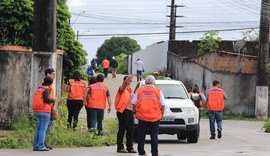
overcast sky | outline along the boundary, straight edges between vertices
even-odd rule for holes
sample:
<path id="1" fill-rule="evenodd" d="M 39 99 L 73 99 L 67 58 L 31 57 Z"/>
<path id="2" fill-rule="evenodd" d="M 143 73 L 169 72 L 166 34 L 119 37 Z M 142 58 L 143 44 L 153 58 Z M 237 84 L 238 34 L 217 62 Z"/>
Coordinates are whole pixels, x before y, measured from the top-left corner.
<path id="1" fill-rule="evenodd" d="M 124 35 L 137 40 L 138 44 L 143 48 L 156 42 L 169 40 L 168 34 L 154 34 L 157 33 L 168 33 L 169 17 L 166 16 L 170 14 L 170 8 L 166 7 L 171 4 L 171 0 L 68 0 L 69 9 L 72 15 L 71 22 L 74 31 L 79 33 L 79 35 L 98 35 L 96 36 L 79 36 L 79 40 L 84 46 L 88 53 L 87 59 L 90 60 L 96 55 L 97 48 L 101 46 L 105 40 L 111 38 L 110 34 L 117 36 L 116 34 L 136 34 L 155 33 L 151 35 Z M 204 31 L 213 30 L 221 30 L 218 35 L 226 40 L 234 40 L 241 39 L 243 30 L 231 31 L 233 29 L 254 28 L 258 28 L 260 16 L 260 0 L 175 0 L 177 5 L 184 5 L 184 7 L 177 7 L 177 16 L 185 16 L 181 18 L 177 18 L 177 26 L 185 26 L 182 28 L 177 28 L 176 40 L 193 40 L 198 39 L 203 36 Z"/>

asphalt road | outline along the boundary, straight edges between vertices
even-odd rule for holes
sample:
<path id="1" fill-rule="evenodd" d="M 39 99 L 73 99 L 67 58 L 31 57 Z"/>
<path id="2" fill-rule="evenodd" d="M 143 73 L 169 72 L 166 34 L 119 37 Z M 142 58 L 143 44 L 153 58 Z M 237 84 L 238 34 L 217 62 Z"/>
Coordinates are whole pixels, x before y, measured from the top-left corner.
<path id="1" fill-rule="evenodd" d="M 223 123 L 224 127 L 223 132 L 223 136 L 221 139 L 211 140 L 209 139 L 209 135 L 208 120 L 204 119 L 201 122 L 201 130 L 199 142 L 194 144 L 190 144 L 185 141 L 176 141 L 176 135 L 159 135 L 159 154 L 162 156 L 226 156 L 270 156 L 270 134 L 262 131 L 263 122 L 257 121 L 239 121 L 225 120 Z M 47 152 L 35 152 L 30 149 L 14 149 L 16 150 L 8 149 L 0 149 L 0 156 L 66 156 L 114 156 L 139 155 L 137 154 L 124 154 L 116 153 L 116 146 L 111 146 L 109 147 L 96 147 L 74 148 L 57 148 Z M 146 151 L 150 156 L 150 146 L 149 141 L 145 146 Z M 137 148 L 136 143 L 133 147 Z"/>

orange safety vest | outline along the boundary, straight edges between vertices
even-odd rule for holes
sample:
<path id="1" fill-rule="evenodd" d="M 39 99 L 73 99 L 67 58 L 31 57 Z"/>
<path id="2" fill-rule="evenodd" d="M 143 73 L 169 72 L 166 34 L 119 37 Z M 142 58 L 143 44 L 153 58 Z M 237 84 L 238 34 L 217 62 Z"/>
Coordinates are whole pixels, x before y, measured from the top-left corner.
<path id="1" fill-rule="evenodd" d="M 149 122 L 155 122 L 161 119 L 162 117 L 161 107 L 160 102 L 160 89 L 156 88 L 152 86 L 144 86 L 140 88 L 139 88 L 137 92 L 137 93 L 136 112 L 135 117 L 141 120 Z"/>
<path id="2" fill-rule="evenodd" d="M 109 68 L 109 62 L 106 58 L 104 61 L 103 59 L 102 66 L 104 68 Z"/>
<path id="3" fill-rule="evenodd" d="M 70 91 L 68 95 L 68 98 L 66 99 L 71 100 L 82 100 L 84 99 L 85 91 L 85 87 L 86 83 L 85 85 L 86 82 L 82 80 L 78 81 L 73 80 L 75 79 L 70 79 L 69 81 L 70 87 Z"/>
<path id="4" fill-rule="evenodd" d="M 87 101 L 86 96 L 87 98 L 88 91 L 90 87 L 90 85 L 85 88 L 84 98 L 83 102 L 84 100 L 84 105 L 87 106 Z"/>
<path id="5" fill-rule="evenodd" d="M 90 97 L 88 101 L 87 107 L 89 108 L 104 109 L 106 108 L 106 102 L 108 87 L 104 84 L 101 82 L 97 82 L 97 83 L 90 85 L 91 93 Z"/>
<path id="6" fill-rule="evenodd" d="M 212 87 L 212 88 L 208 90 L 207 94 L 208 96 L 207 107 L 209 111 L 223 111 L 224 109 L 224 90 L 216 86 Z"/>
<path id="7" fill-rule="evenodd" d="M 122 113 L 124 111 L 127 106 L 128 102 L 129 102 L 131 97 L 133 93 L 133 92 L 131 88 L 127 86 L 124 91 L 120 94 L 119 91 L 117 93 L 115 99 L 115 107 L 117 111 L 118 112 Z"/>
<path id="8" fill-rule="evenodd" d="M 52 92 L 50 87 L 48 86 L 40 86 L 35 90 L 33 99 L 32 104 L 32 108 L 34 111 L 35 112 L 46 112 L 50 113 L 51 111 L 51 109 L 53 105 L 53 103 L 45 103 L 44 99 L 43 98 L 43 94 L 46 89 L 49 89 L 50 93 L 50 98 L 53 98 L 54 97 L 53 92 Z"/>

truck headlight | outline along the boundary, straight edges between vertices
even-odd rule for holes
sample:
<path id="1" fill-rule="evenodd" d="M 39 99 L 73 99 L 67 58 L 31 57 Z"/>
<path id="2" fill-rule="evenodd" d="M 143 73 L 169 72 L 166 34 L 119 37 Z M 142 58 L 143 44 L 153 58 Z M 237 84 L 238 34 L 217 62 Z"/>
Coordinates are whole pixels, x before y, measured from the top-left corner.
<path id="1" fill-rule="evenodd" d="M 190 114 L 194 113 L 198 110 L 195 110 L 198 108 L 192 107 L 185 107 L 180 109 L 182 109 L 182 112 Z"/>

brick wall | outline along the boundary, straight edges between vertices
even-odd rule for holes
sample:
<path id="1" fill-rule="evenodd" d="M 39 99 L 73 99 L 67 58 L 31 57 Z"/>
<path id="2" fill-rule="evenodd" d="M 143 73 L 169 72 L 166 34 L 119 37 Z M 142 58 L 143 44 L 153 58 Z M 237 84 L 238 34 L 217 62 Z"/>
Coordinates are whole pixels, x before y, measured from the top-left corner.
<path id="1" fill-rule="evenodd" d="M 191 61 L 195 62 L 214 72 L 222 72 L 239 73 L 241 70 L 241 73 L 248 74 L 256 74 L 257 68 L 257 57 L 248 55 L 241 55 L 239 60 L 238 55 L 235 53 L 228 52 L 224 51 L 220 51 L 218 52 L 214 52 L 207 54 L 203 56 L 199 56 L 194 58 L 190 58 L 190 62 Z"/>

